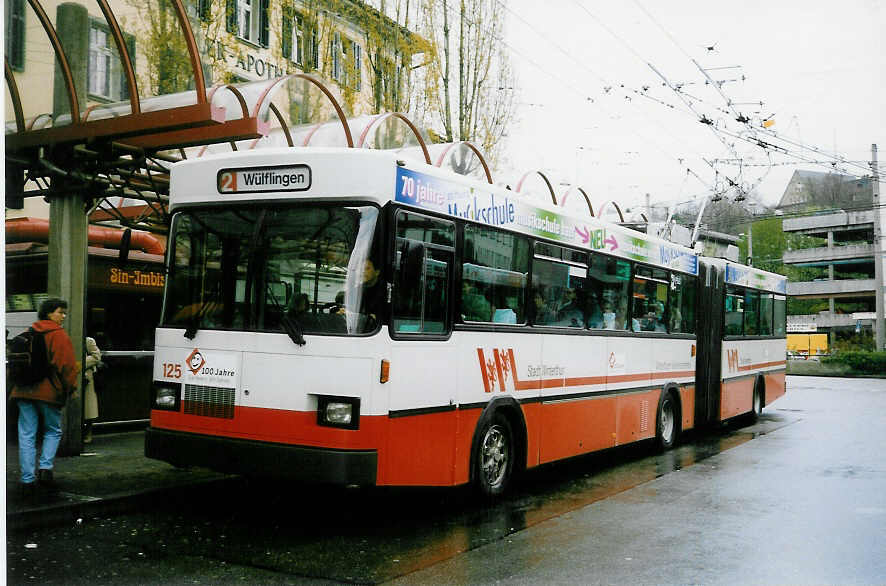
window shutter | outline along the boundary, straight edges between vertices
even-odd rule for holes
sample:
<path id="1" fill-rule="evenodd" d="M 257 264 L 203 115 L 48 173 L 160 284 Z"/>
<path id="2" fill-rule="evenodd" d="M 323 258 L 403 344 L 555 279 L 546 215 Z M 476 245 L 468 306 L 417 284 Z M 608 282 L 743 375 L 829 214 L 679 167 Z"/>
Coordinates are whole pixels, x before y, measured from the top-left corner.
<path id="1" fill-rule="evenodd" d="M 9 20 L 5 31 L 6 37 L 6 54 L 10 61 L 10 66 L 15 70 L 20 71 L 24 70 L 25 18 L 24 0 L 11 0 L 9 7 Z"/>
<path id="2" fill-rule="evenodd" d="M 123 33 L 124 38 L 132 67 L 135 74 L 135 62 L 136 64 L 135 52 L 136 48 L 134 35 Z M 120 83 L 121 91 L 121 101 L 130 99 L 129 89 L 126 78 L 124 65 L 121 62 L 121 69 L 120 73 L 121 77 Z"/>
<path id="3" fill-rule="evenodd" d="M 211 13 L 211 4 L 212 0 L 198 0 L 198 14 L 200 19 L 206 21 L 210 19 Z"/>
<path id="4" fill-rule="evenodd" d="M 269 0 L 260 0 L 259 20 L 260 21 L 259 44 L 263 47 L 269 47 Z"/>
<path id="5" fill-rule="evenodd" d="M 283 8 L 282 23 L 282 28 L 281 43 L 283 56 L 288 59 L 294 60 L 292 52 L 293 34 L 293 21 L 290 8 L 287 6 Z"/>
<path id="6" fill-rule="evenodd" d="M 227 32 L 234 33 L 238 33 L 238 11 L 237 0 L 225 0 L 226 4 L 226 28 Z"/>

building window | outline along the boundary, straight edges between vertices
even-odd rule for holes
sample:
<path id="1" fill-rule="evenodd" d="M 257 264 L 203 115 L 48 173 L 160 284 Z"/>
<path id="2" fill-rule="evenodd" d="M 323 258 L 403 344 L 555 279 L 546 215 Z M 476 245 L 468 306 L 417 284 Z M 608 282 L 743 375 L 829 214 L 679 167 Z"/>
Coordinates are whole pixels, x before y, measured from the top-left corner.
<path id="1" fill-rule="evenodd" d="M 292 60 L 301 65 L 303 61 L 304 42 L 302 28 L 302 19 L 299 15 L 295 17 L 292 29 L 293 46 L 292 53 Z"/>
<path id="2" fill-rule="evenodd" d="M 116 44 L 109 30 L 103 22 L 96 20 L 90 22 L 89 39 L 89 55 L 87 65 L 87 90 L 90 96 L 110 101 L 121 101 L 129 99 L 128 85 Z M 131 62 L 135 62 L 135 38 L 132 34 L 122 33 Z"/>
<path id="3" fill-rule="evenodd" d="M 253 0 L 238 0 L 237 5 L 237 9 L 238 35 L 242 38 L 249 41 L 253 41 L 256 35 L 255 34 L 253 23 Z"/>
<path id="4" fill-rule="evenodd" d="M 227 12 L 226 25 L 227 30 L 236 34 L 244 40 L 266 47 L 268 46 L 269 36 L 268 32 L 269 28 L 268 13 L 269 0 L 226 0 L 226 7 Z"/>
<path id="5" fill-rule="evenodd" d="M 12 69 L 21 72 L 24 68 L 25 14 L 25 0 L 8 0 L 6 3 L 6 24 L 5 33 L 6 45 L 5 43 L 6 56 Z"/>
<path id="6" fill-rule="evenodd" d="M 110 100 L 120 99 L 119 75 L 114 72 L 116 61 L 113 49 L 111 45 L 112 39 L 108 31 L 94 22 L 90 28 L 89 36 L 88 87 L 88 92 L 93 95 Z"/>
<path id="7" fill-rule="evenodd" d="M 284 7 L 282 22 L 282 52 L 284 57 L 300 65 L 303 65 L 303 59 L 304 43 L 302 29 L 302 18 L 300 15 L 293 13 L 290 7 Z"/>
<path id="8" fill-rule="evenodd" d="M 316 24 L 315 22 L 311 28 L 310 49 L 309 62 L 309 66 L 315 70 L 320 68 L 319 49 L 319 35 Z"/>
<path id="9" fill-rule="evenodd" d="M 211 0 L 197 0 L 197 10 L 199 18 L 204 21 L 208 21 L 211 17 Z"/>
<path id="10" fill-rule="evenodd" d="M 331 50 L 332 64 L 332 78 L 337 81 L 342 82 L 343 70 L 342 66 L 343 58 L 343 46 L 341 40 L 340 32 L 335 32 L 333 35 Z"/>
<path id="11" fill-rule="evenodd" d="M 353 43 L 353 88 L 357 91 L 361 91 L 362 87 L 362 72 L 361 68 L 362 52 L 362 48 L 358 43 Z"/>

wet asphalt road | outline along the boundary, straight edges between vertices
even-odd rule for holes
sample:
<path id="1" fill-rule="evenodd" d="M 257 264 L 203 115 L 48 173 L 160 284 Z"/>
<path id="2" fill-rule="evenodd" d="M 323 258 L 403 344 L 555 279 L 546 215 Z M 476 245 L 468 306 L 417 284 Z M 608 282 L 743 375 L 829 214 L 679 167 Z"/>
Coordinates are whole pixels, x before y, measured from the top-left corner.
<path id="1" fill-rule="evenodd" d="M 886 380 L 789 377 L 788 394 L 766 409 L 758 425 L 732 425 L 718 431 L 692 435 L 670 453 L 654 454 L 647 445 L 633 446 L 554 465 L 527 474 L 513 492 L 495 505 L 477 501 L 464 489 L 321 490 L 280 483 L 233 480 L 210 494 L 187 490 L 144 511 L 71 526 L 11 533 L 7 537 L 8 583 L 193 584 L 379 583 L 392 580 L 416 584 L 513 583 L 750 584 L 846 583 L 879 584 L 886 580 L 886 458 L 881 454 L 886 438 Z"/>

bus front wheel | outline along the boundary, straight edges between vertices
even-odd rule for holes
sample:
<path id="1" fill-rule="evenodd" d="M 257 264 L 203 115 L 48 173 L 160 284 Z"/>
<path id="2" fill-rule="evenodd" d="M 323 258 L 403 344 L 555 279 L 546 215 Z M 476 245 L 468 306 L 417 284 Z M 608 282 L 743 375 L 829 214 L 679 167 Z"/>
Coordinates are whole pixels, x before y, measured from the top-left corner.
<path id="1" fill-rule="evenodd" d="M 659 449 L 664 450 L 670 449 L 675 444 L 679 430 L 680 423 L 679 414 L 679 408 L 676 400 L 672 392 L 666 391 L 659 404 L 657 416 L 656 435 L 656 441 Z"/>
<path id="2" fill-rule="evenodd" d="M 509 421 L 502 413 L 497 413 L 484 423 L 479 433 L 480 438 L 474 460 L 475 466 L 475 480 L 478 491 L 485 496 L 491 497 L 501 495 L 507 488 L 513 475 L 515 460 L 515 449 L 513 431 Z"/>

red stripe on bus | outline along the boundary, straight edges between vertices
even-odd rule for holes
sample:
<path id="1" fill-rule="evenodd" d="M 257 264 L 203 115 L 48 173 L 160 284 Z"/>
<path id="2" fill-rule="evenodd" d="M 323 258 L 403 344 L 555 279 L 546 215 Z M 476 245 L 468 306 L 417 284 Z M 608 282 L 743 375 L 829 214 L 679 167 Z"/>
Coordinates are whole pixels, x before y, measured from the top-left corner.
<path id="1" fill-rule="evenodd" d="M 518 377 L 516 365 L 514 356 L 513 349 L 508 349 L 508 357 L 511 367 L 511 371 L 513 375 L 514 383 L 516 391 L 531 390 L 540 390 L 542 387 L 542 381 L 540 380 L 520 381 Z"/>
<path id="2" fill-rule="evenodd" d="M 786 366 L 786 360 L 782 360 L 780 361 L 776 361 L 754 364 L 747 365 L 743 366 L 739 366 L 738 371 L 746 371 L 761 368 L 776 366 Z"/>
<path id="3" fill-rule="evenodd" d="M 577 386 L 598 385 L 603 384 L 607 381 L 605 376 L 592 376 L 588 377 L 569 377 L 564 379 L 564 386 L 568 387 Z"/>

